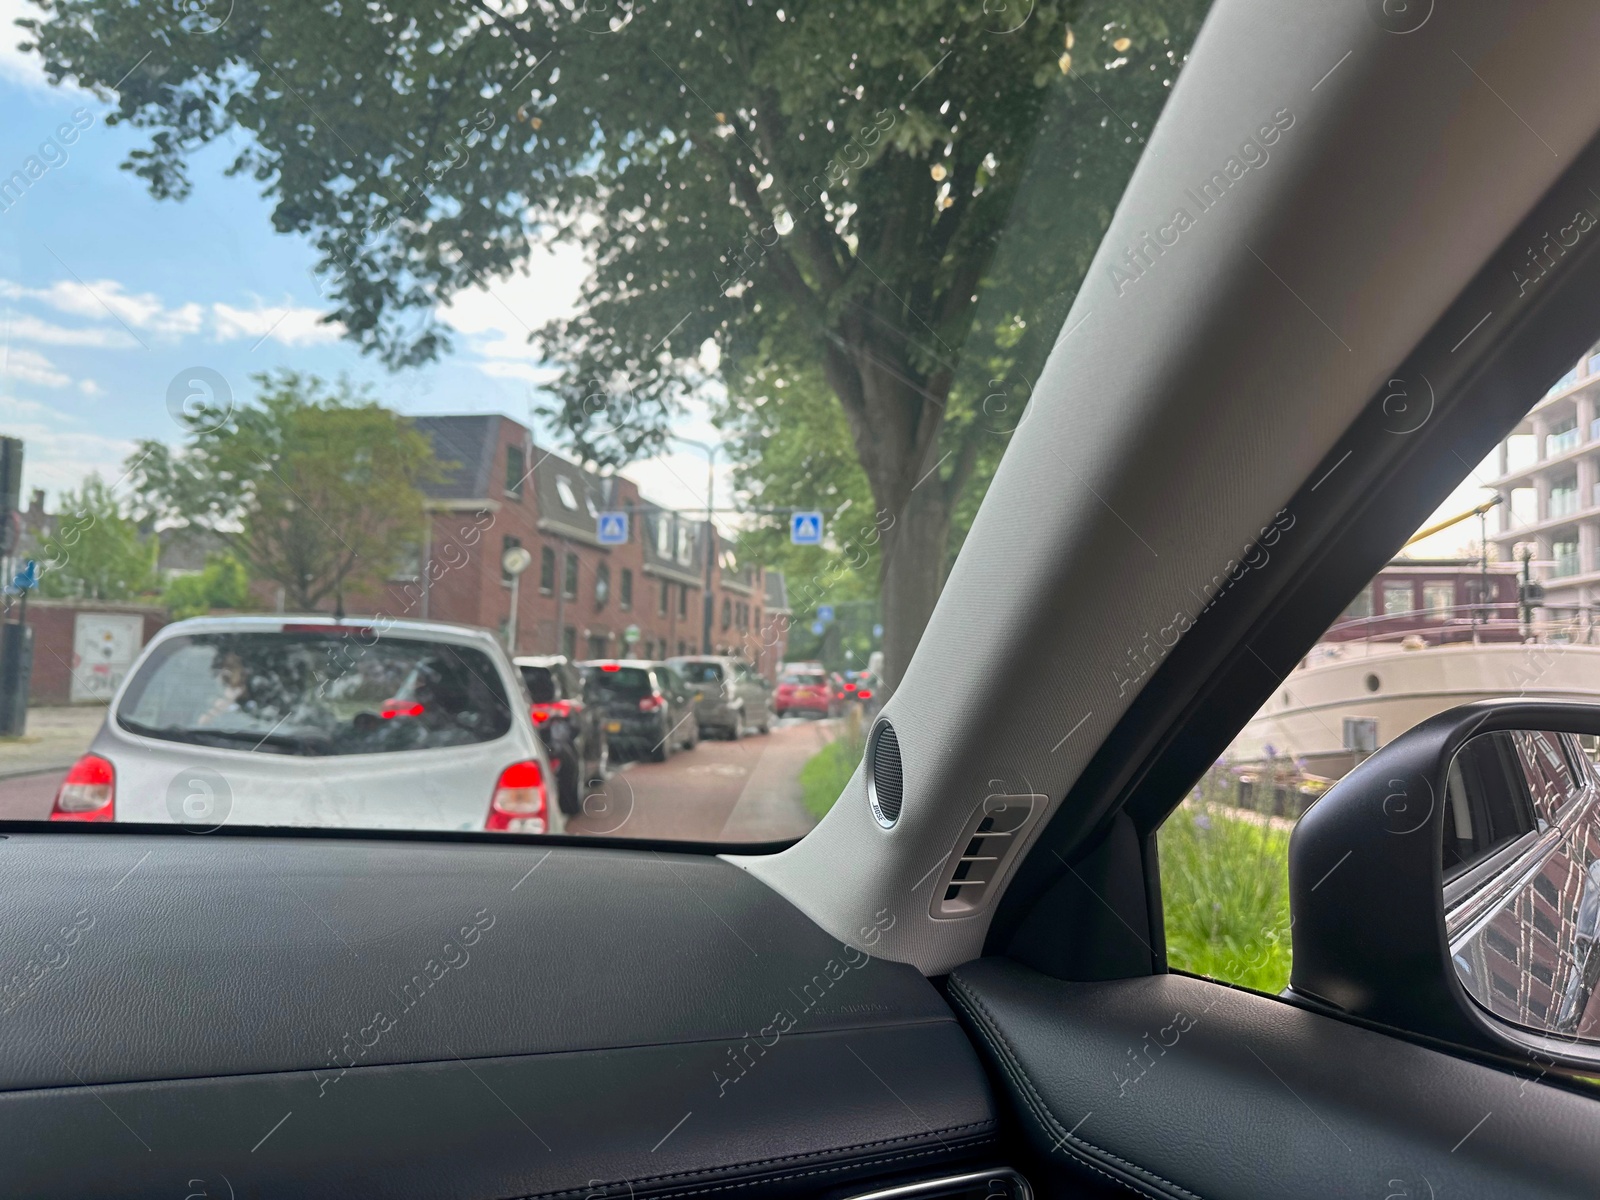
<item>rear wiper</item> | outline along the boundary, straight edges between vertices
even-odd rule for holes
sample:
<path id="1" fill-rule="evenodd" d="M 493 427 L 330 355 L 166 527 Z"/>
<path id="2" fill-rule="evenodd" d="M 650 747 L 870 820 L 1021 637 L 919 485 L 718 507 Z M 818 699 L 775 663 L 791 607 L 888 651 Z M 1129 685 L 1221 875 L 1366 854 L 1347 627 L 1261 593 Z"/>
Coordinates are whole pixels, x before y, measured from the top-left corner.
<path id="1" fill-rule="evenodd" d="M 146 726 L 123 719 L 120 724 L 138 735 L 199 745 L 214 745 L 220 742 L 225 745 L 247 744 L 252 749 L 268 746 L 304 756 L 318 756 L 323 750 L 322 744 L 297 735 L 270 733 L 264 734 L 240 730 L 173 728 L 158 728 Z"/>

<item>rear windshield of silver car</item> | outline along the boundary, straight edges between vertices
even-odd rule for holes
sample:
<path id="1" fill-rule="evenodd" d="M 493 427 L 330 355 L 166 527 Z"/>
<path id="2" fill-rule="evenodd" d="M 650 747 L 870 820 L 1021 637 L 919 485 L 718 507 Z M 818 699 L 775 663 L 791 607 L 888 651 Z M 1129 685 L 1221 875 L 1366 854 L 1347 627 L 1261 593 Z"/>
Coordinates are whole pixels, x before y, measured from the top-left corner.
<path id="1" fill-rule="evenodd" d="M 688 662 L 675 662 L 671 665 L 688 681 L 695 684 L 719 684 L 723 677 L 723 668 L 719 663 L 687 661 Z"/>
<path id="2" fill-rule="evenodd" d="M 449 643 L 344 633 L 250 631 L 177 636 L 159 644 L 132 677 L 115 714 L 119 726 L 138 736 L 241 751 L 312 756 L 374 754 L 470 745 L 502 738 L 511 729 L 511 712 L 503 682 L 491 659 L 479 650 Z"/>

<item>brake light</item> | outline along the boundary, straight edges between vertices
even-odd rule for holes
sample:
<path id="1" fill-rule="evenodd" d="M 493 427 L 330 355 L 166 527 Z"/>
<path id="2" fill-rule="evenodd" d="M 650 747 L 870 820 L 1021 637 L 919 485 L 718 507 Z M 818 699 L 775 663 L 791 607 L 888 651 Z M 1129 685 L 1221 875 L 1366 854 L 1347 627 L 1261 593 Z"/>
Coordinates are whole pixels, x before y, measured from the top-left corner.
<path id="1" fill-rule="evenodd" d="M 542 769 L 537 761 L 526 760 L 509 765 L 502 771 L 493 794 L 485 826 L 485 830 L 528 833 L 544 833 L 548 831 L 548 809 Z"/>
<path id="2" fill-rule="evenodd" d="M 115 773 L 113 765 L 107 759 L 91 753 L 81 757 L 68 772 L 57 792 L 49 819 L 68 821 L 110 821 L 114 820 Z"/>
<path id="3" fill-rule="evenodd" d="M 571 701 L 563 699 L 555 702 L 545 702 L 537 703 L 532 706 L 532 717 L 535 724 L 542 724 L 553 718 L 570 718 L 575 707 Z"/>
<path id="4" fill-rule="evenodd" d="M 611 673 L 620 671 L 620 665 L 613 663 L 606 663 L 601 665 L 600 669 L 604 672 Z"/>
<path id="5" fill-rule="evenodd" d="M 417 702 L 408 702 L 398 699 L 391 699 L 384 702 L 381 712 L 381 717 L 385 719 L 393 719 L 399 717 L 417 717 L 423 715 L 426 706 Z"/>
<path id="6" fill-rule="evenodd" d="M 868 689 L 860 689 L 857 694 L 860 699 L 865 700 L 870 700 L 873 693 Z"/>
<path id="7" fill-rule="evenodd" d="M 655 712 L 665 707 L 665 701 L 661 696 L 651 695 L 641 699 L 638 704 L 640 711 L 645 712 Z"/>
<path id="8" fill-rule="evenodd" d="M 846 683 L 843 687 L 843 691 L 847 693 L 856 691 L 856 685 L 853 683 Z"/>

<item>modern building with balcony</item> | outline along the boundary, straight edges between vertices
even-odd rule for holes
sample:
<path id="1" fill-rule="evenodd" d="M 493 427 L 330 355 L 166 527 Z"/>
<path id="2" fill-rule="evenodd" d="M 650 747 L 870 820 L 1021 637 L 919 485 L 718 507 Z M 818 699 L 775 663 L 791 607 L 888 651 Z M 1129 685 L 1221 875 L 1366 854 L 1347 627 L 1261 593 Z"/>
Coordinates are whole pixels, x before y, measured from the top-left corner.
<path id="1" fill-rule="evenodd" d="M 1573 624 L 1588 630 L 1600 609 L 1600 347 L 1596 347 L 1559 380 L 1497 448 L 1496 478 L 1489 483 L 1506 499 L 1496 510 L 1490 539 L 1503 562 L 1520 558 L 1519 547 L 1532 548 L 1532 574 L 1546 589 L 1541 620 L 1551 625 Z"/>

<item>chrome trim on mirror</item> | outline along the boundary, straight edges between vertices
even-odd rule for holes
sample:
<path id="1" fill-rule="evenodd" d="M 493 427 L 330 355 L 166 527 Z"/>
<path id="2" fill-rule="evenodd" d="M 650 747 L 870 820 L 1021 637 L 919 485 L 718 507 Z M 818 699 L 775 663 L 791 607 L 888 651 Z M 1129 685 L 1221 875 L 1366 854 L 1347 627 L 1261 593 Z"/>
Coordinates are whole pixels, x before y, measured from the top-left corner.
<path id="1" fill-rule="evenodd" d="M 1032 1188 L 1021 1174 L 1010 1168 L 998 1168 L 990 1171 L 973 1172 L 918 1181 L 872 1192 L 850 1196 L 846 1200 L 907 1200 L 935 1197 L 955 1189 L 964 1189 L 987 1183 L 985 1194 L 987 1200 L 1033 1200 Z"/>

